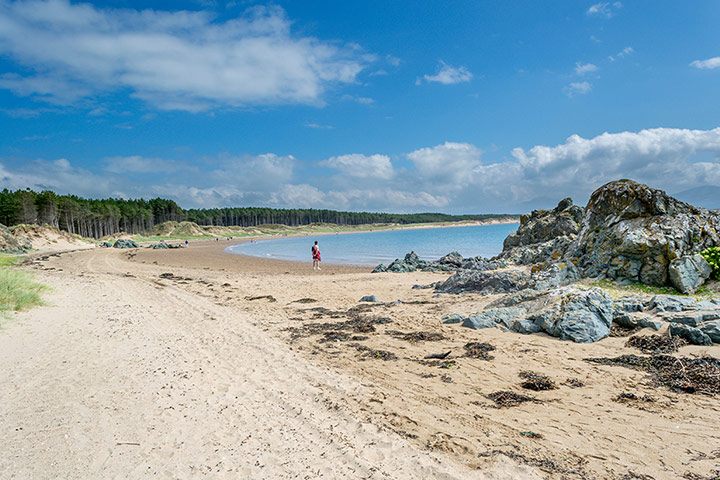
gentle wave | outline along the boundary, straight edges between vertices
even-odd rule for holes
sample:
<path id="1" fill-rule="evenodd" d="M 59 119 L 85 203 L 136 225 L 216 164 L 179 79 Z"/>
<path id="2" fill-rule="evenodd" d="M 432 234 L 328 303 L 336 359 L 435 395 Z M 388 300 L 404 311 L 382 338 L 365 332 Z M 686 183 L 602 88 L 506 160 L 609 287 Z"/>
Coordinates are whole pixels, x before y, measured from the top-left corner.
<path id="1" fill-rule="evenodd" d="M 472 257 L 476 256 L 491 257 L 501 252 L 504 238 L 517 229 L 518 223 L 506 224 L 397 230 L 329 235 L 314 235 L 264 240 L 231 246 L 226 249 L 230 253 L 285 260 L 300 261 L 311 261 L 311 247 L 317 239 L 320 247 L 323 262 L 336 264 L 371 265 L 390 262 L 396 258 L 400 258 L 410 251 L 415 251 L 423 260 L 435 260 L 452 251 L 457 251 L 465 257 Z"/>

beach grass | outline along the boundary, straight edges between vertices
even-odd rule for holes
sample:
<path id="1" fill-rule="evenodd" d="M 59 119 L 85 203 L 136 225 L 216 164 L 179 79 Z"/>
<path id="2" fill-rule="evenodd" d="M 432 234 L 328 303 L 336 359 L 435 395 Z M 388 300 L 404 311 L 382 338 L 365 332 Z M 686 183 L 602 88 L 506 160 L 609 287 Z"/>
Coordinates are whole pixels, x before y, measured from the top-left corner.
<path id="1" fill-rule="evenodd" d="M 0 314 L 4 314 L 10 311 L 22 311 L 43 304 L 41 293 L 47 290 L 48 287 L 34 281 L 33 277 L 28 273 L 5 266 L 0 269 Z"/>

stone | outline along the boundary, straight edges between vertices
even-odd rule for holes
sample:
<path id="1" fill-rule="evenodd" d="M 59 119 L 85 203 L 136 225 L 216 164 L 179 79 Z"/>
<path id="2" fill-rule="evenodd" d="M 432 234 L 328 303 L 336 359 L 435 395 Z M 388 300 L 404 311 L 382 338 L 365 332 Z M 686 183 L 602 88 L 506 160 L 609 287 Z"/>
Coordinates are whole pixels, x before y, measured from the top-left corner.
<path id="1" fill-rule="evenodd" d="M 458 252 L 454 251 L 440 258 L 436 263 L 442 265 L 446 265 L 451 266 L 456 268 L 460 268 L 464 262 L 464 258 Z"/>
<path id="2" fill-rule="evenodd" d="M 508 293 L 517 291 L 527 288 L 529 280 L 529 273 L 518 270 L 494 271 L 472 271 L 459 271 L 437 286 L 437 291 L 445 293 L 454 293 L 471 292 L 483 294 L 502 293 Z"/>
<path id="3" fill-rule="evenodd" d="M 704 322 L 720 319 L 720 310 L 716 311 L 692 311 L 668 313 L 662 315 L 663 320 L 670 323 L 679 323 L 691 326 L 696 327 Z"/>
<path id="4" fill-rule="evenodd" d="M 493 327 L 497 324 L 503 324 L 506 328 L 511 329 L 514 320 L 527 314 L 527 310 L 519 307 L 507 307 L 503 308 L 493 309 L 482 311 L 465 319 L 462 326 L 475 329 Z"/>
<path id="5" fill-rule="evenodd" d="M 709 335 L 706 334 L 699 329 L 694 327 L 682 324 L 672 323 L 669 328 L 670 334 L 676 336 L 680 337 L 686 340 L 690 343 L 696 345 L 711 346 L 713 342 Z"/>
<path id="6" fill-rule="evenodd" d="M 0 224 L 0 252 L 17 254 L 18 253 L 25 253 L 17 239 L 15 237 L 6 226 Z"/>
<path id="7" fill-rule="evenodd" d="M 642 317 L 637 320 L 637 325 L 643 328 L 650 328 L 658 332 L 665 324 L 664 322 L 658 320 L 654 320 L 650 317 Z"/>
<path id="8" fill-rule="evenodd" d="M 567 198 L 559 202 L 554 210 L 535 210 L 529 215 L 521 216 L 520 226 L 516 232 L 511 234 L 505 239 L 503 251 L 509 250 L 515 247 L 543 243 L 564 236 L 575 236 L 579 231 L 579 225 L 583 215 L 583 208 L 572 205 L 572 199 Z"/>
<path id="9" fill-rule="evenodd" d="M 18 235 L 15 237 L 18 243 L 20 248 L 24 250 L 30 250 L 33 248 L 30 239 L 27 237 L 22 235 Z"/>
<path id="10" fill-rule="evenodd" d="M 148 246 L 148 248 L 155 249 L 169 249 L 170 247 L 167 243 L 161 242 L 157 243 L 155 243 Z"/>
<path id="11" fill-rule="evenodd" d="M 371 273 L 376 273 L 387 272 L 388 270 L 388 268 L 383 264 L 379 264 L 373 269 Z"/>
<path id="12" fill-rule="evenodd" d="M 671 261 L 668 270 L 670 283 L 679 291 L 686 294 L 692 294 L 710 277 L 713 271 L 708 262 L 699 254 L 685 256 Z"/>
<path id="13" fill-rule="evenodd" d="M 570 287 L 564 287 L 548 293 L 556 299 L 546 310 L 528 317 L 545 332 L 552 336 L 556 336 L 565 340 L 572 340 L 578 343 L 584 343 L 595 342 L 609 335 L 612 321 L 613 306 L 611 297 L 602 289 L 595 287 L 588 290 L 581 290 Z"/>
<path id="14" fill-rule="evenodd" d="M 115 248 L 125 249 L 130 248 L 140 248 L 140 247 L 137 243 L 132 240 L 128 239 L 117 239 L 113 246 Z"/>
<path id="15" fill-rule="evenodd" d="M 606 184 L 593 192 L 584 213 L 577 238 L 567 252 L 567 257 L 575 262 L 585 277 L 595 277 L 602 274 L 611 279 L 625 279 L 646 284 L 663 286 L 671 282 L 670 273 L 671 267 L 676 260 L 699 253 L 709 247 L 720 244 L 720 213 L 692 206 L 671 197 L 664 192 L 629 180 L 619 180 Z M 676 274 L 683 270 L 683 262 L 675 264 Z"/>
<path id="16" fill-rule="evenodd" d="M 529 319 L 520 319 L 513 322 L 510 328 L 512 331 L 523 334 L 531 334 L 540 332 L 541 330 L 540 326 L 536 324 L 536 323 Z"/>
<path id="17" fill-rule="evenodd" d="M 533 288 L 537 290 L 547 290 L 570 284 L 579 281 L 581 278 L 579 270 L 576 266 L 571 263 L 565 262 L 555 262 L 545 267 L 533 272 L 531 276 L 531 280 L 534 284 Z"/>
<path id="18" fill-rule="evenodd" d="M 442 317 L 442 323 L 445 324 L 455 324 L 463 322 L 463 321 L 466 317 L 459 314 L 450 314 Z"/>
<path id="19" fill-rule="evenodd" d="M 720 320 L 716 320 L 704 323 L 699 329 L 706 335 L 715 343 L 720 344 Z"/>
<path id="20" fill-rule="evenodd" d="M 362 302 L 379 303 L 381 303 L 380 302 L 376 296 L 374 295 L 370 295 L 368 296 L 364 296 L 358 301 Z"/>
<path id="21" fill-rule="evenodd" d="M 645 307 L 645 302 L 642 298 L 637 295 L 628 295 L 620 298 L 615 301 L 613 307 L 615 312 L 642 312 Z"/>
<path id="22" fill-rule="evenodd" d="M 659 312 L 671 311 L 676 312 L 687 310 L 697 302 L 694 298 L 668 295 L 657 295 L 652 297 L 648 306 L 649 310 L 655 309 Z"/>

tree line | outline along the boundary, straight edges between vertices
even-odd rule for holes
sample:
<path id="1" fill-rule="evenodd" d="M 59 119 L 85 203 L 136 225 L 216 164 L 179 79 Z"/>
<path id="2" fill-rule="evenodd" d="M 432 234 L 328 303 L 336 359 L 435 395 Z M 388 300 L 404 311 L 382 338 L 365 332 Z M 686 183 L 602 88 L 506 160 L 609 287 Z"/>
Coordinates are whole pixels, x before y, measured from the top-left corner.
<path id="1" fill-rule="evenodd" d="M 331 223 L 341 225 L 359 225 L 373 223 L 396 223 L 401 224 L 439 222 L 451 222 L 467 220 L 486 220 L 506 216 L 493 214 L 479 215 L 451 215 L 439 213 L 400 214 L 367 212 L 348 212 L 320 209 L 283 209 L 256 207 L 221 208 L 205 209 L 183 209 L 172 200 L 159 198 L 149 199 L 87 199 L 71 195 L 59 195 L 47 190 L 38 193 L 29 189 L 12 191 L 4 188 L 0 193 L 0 223 L 9 226 L 21 224 L 47 224 L 70 233 L 95 238 L 122 232 L 147 235 L 151 233 L 154 225 L 169 221 L 190 221 L 202 226 L 235 226 L 250 227 L 265 224 L 282 224 L 292 226 L 308 225 L 314 223 Z"/>

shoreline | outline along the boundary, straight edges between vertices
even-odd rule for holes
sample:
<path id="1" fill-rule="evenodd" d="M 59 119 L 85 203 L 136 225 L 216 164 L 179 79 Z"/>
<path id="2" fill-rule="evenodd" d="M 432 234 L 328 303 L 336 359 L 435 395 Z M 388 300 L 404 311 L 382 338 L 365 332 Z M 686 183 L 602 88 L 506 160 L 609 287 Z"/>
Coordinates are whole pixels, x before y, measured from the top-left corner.
<path id="1" fill-rule="evenodd" d="M 251 240 L 257 240 L 261 241 L 272 240 L 278 240 L 286 238 L 292 238 L 360 234 L 407 230 L 418 230 L 448 228 L 456 228 L 480 226 L 495 225 L 506 225 L 520 222 L 509 219 L 502 219 L 498 221 L 486 221 L 465 223 L 459 225 L 451 223 L 446 224 L 418 225 L 413 225 L 408 227 L 371 230 L 329 232 L 307 233 L 301 233 L 281 235 L 263 235 L 251 237 L 245 237 L 241 239 L 232 239 L 233 244 L 225 246 L 224 251 L 231 255 L 236 255 L 272 261 L 277 261 L 299 263 L 303 264 L 308 263 L 312 263 L 312 259 L 306 260 L 292 260 L 258 256 L 248 255 L 244 253 L 237 253 L 227 252 L 227 249 L 239 245 L 246 243 Z M 323 265 L 332 265 L 362 268 L 373 268 L 377 265 L 370 265 L 351 263 L 332 263 L 323 261 Z M 208 242 L 215 243 L 214 240 L 207 240 Z"/>

